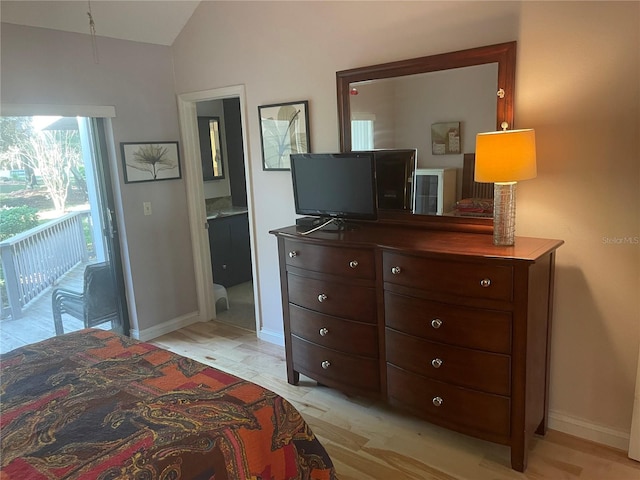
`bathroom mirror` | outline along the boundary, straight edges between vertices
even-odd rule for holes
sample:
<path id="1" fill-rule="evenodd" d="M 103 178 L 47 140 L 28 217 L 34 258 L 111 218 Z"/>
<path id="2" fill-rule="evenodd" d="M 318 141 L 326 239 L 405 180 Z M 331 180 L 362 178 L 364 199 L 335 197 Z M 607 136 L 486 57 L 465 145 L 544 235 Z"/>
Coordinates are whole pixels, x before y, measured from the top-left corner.
<path id="1" fill-rule="evenodd" d="M 418 148 L 417 170 L 430 173 L 443 170 L 456 172 L 448 187 L 455 190 L 455 200 L 462 199 L 463 177 L 468 177 L 472 168 L 476 134 L 482 131 L 498 130 L 505 121 L 509 129 L 513 128 L 514 112 L 516 41 L 341 71 L 336 74 L 341 151 L 393 148 Z M 487 230 L 493 228 L 491 215 L 476 217 L 471 214 L 460 214 L 452 208 L 456 205 L 446 205 L 442 213 L 437 215 L 387 211 L 382 213 L 381 219 L 391 222 L 430 223 L 434 228 L 471 230 Z"/>
<path id="2" fill-rule="evenodd" d="M 203 179 L 204 181 L 225 179 L 223 165 L 220 128 L 220 117 L 214 116 L 198 116 L 198 124 L 200 147 L 202 163 Z"/>

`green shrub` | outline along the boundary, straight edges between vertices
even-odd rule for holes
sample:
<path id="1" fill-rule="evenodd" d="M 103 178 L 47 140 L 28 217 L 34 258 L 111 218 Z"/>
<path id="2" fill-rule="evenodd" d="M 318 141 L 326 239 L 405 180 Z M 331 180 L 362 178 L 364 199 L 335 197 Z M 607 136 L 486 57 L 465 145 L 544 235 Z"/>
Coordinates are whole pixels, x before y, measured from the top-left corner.
<path id="1" fill-rule="evenodd" d="M 1 241 L 35 227 L 39 225 L 38 214 L 38 210 L 35 208 L 27 206 L 20 206 L 18 207 L 4 207 L 0 209 L 0 241 Z"/>

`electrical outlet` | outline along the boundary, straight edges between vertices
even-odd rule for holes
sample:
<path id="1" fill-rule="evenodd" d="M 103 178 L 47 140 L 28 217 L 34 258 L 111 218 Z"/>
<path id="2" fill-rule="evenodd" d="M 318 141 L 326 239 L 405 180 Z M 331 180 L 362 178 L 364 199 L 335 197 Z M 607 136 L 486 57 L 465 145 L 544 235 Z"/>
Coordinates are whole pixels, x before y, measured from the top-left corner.
<path id="1" fill-rule="evenodd" d="M 152 202 L 143 202 L 143 205 L 144 215 L 147 216 L 152 214 L 151 203 Z"/>

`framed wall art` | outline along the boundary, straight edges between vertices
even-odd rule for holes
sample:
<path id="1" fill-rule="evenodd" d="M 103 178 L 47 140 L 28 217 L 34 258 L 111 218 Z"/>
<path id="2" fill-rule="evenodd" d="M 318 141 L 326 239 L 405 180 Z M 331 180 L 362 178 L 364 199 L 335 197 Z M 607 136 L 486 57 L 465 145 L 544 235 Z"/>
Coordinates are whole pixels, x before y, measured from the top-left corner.
<path id="1" fill-rule="evenodd" d="M 308 153 L 310 148 L 308 101 L 298 101 L 287 103 L 259 106 L 258 109 L 260 124 L 261 141 L 263 165 L 263 170 L 290 170 L 290 154 L 299 153 Z"/>
<path id="2" fill-rule="evenodd" d="M 179 155 L 178 142 L 154 142 L 144 143 L 124 142 L 120 144 L 124 171 L 124 179 L 125 183 L 145 182 L 175 179 L 181 179 L 181 173 Z"/>
<path id="3" fill-rule="evenodd" d="M 435 123 L 431 125 L 432 155 L 457 154 L 461 153 L 460 128 L 460 122 L 444 122 L 442 123 Z"/>

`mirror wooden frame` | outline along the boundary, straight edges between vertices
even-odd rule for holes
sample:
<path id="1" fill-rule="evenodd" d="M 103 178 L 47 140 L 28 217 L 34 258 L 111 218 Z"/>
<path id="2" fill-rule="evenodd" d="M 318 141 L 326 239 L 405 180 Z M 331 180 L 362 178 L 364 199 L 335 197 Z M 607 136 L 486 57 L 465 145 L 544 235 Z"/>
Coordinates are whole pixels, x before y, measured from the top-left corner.
<path id="1" fill-rule="evenodd" d="M 345 70 L 336 72 L 338 111 L 341 152 L 351 151 L 351 130 L 350 83 L 382 79 L 494 63 L 498 63 L 498 80 L 496 123 L 496 130 L 501 130 L 503 122 L 507 122 L 509 130 L 514 128 L 515 71 L 516 66 L 516 42 L 514 41 L 452 52 Z M 461 231 L 474 231 L 488 233 L 492 231 L 493 221 L 489 218 L 455 217 L 423 215 L 415 215 L 408 212 L 380 212 L 379 220 L 389 223 L 414 224 L 432 228 Z M 498 94 L 499 90 L 504 94 Z"/>

